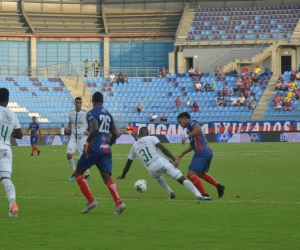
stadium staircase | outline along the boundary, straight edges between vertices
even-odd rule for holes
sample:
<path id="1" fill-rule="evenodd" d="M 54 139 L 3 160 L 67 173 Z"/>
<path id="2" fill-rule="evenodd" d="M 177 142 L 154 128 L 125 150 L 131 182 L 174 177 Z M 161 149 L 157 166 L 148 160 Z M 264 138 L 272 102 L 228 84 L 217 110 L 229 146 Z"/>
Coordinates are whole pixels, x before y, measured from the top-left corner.
<path id="1" fill-rule="evenodd" d="M 267 85 L 265 90 L 259 101 L 255 110 L 252 115 L 251 120 L 254 121 L 259 121 L 263 119 L 264 114 L 267 109 L 268 106 L 274 95 L 274 87 L 276 82 L 278 78 L 278 75 L 273 75 L 270 80 L 268 85 Z"/>

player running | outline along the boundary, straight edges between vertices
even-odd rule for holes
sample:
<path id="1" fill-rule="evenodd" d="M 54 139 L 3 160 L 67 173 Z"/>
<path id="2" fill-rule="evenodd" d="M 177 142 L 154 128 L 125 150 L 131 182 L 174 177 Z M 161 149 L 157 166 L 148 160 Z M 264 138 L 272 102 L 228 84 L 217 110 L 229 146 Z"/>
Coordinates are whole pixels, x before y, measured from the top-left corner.
<path id="1" fill-rule="evenodd" d="M 203 179 L 217 188 L 219 198 L 221 198 L 224 194 L 225 187 L 217 182 L 212 176 L 208 174 L 208 173 L 213 155 L 212 151 L 208 144 L 199 124 L 195 120 L 191 120 L 191 115 L 187 112 L 183 112 L 178 115 L 177 120 L 180 126 L 187 129 L 187 135 L 182 140 L 182 144 L 185 144 L 185 142 L 189 137 L 190 141 L 190 146 L 184 151 L 179 155 L 177 159 L 179 160 L 186 154 L 193 150 L 194 150 L 194 155 L 190 164 L 187 176 L 201 193 L 206 197 L 210 197 L 207 192 L 204 188 L 201 181 L 198 177 Z"/>
<path id="2" fill-rule="evenodd" d="M 12 168 L 12 153 L 10 145 L 10 135 L 14 138 L 21 139 L 23 135 L 18 119 L 15 113 L 6 107 L 7 107 L 9 99 L 9 93 L 8 89 L 4 88 L 0 88 L 0 128 L 1 132 L 0 137 L 0 179 L 5 190 L 8 199 L 10 204 L 9 217 L 17 217 L 18 209 L 16 202 L 16 193 L 14 185 L 11 180 Z"/>
<path id="3" fill-rule="evenodd" d="M 126 206 L 122 201 L 119 194 L 117 186 L 111 178 L 112 170 L 112 155 L 111 146 L 117 140 L 118 135 L 112 115 L 102 106 L 103 102 L 103 95 L 99 92 L 95 92 L 92 97 L 93 109 L 87 113 L 87 119 L 90 131 L 88 138 L 87 138 L 83 149 L 84 153 L 79 159 L 74 175 L 75 173 L 76 180 L 82 192 L 88 201 L 87 207 L 81 213 L 86 213 L 99 204 L 94 198 L 83 175 L 85 171 L 94 165 L 96 165 L 98 169 L 116 204 L 116 208 L 113 214 L 118 215 L 122 213 Z M 109 133 L 112 134 L 109 141 Z"/>
<path id="4" fill-rule="evenodd" d="M 129 154 L 127 162 L 123 170 L 123 174 L 117 177 L 119 179 L 124 179 L 126 175 L 130 168 L 135 156 L 138 156 L 139 159 L 146 168 L 148 172 L 169 195 L 171 199 L 175 199 L 176 196 L 172 189 L 170 188 L 165 180 L 161 174 L 164 173 L 171 178 L 176 180 L 183 185 L 191 192 L 200 200 L 210 200 L 210 197 L 203 197 L 196 188 L 190 181 L 185 179 L 185 178 L 181 172 L 177 167 L 178 165 L 178 161 L 168 149 L 163 146 L 160 142 L 157 137 L 153 136 L 149 136 L 149 132 L 146 127 L 142 127 L 139 131 L 139 140 L 133 145 Z M 163 155 L 158 152 L 158 149 L 160 149 L 164 155 L 170 158 L 173 162 L 173 164 L 168 161 Z"/>
<path id="5" fill-rule="evenodd" d="M 74 102 L 75 108 L 75 110 L 70 112 L 69 115 L 69 122 L 68 127 L 66 130 L 67 133 L 71 133 L 69 142 L 67 148 L 67 153 L 66 151 L 68 161 L 71 169 L 72 171 L 72 175 L 69 179 L 70 182 L 74 181 L 75 179 L 74 173 L 76 168 L 75 163 L 73 157 L 77 149 L 80 155 L 81 156 L 83 152 L 84 143 L 85 143 L 88 133 L 89 135 L 87 120 L 86 121 L 86 116 L 87 112 L 81 108 L 82 106 L 82 98 L 80 97 L 76 97 Z M 87 169 L 85 173 L 85 177 L 88 181 L 90 179 L 89 170 Z"/>
<path id="6" fill-rule="evenodd" d="M 39 126 L 40 125 L 36 122 L 36 118 L 34 115 L 32 118 L 32 123 L 29 124 L 29 128 L 27 130 L 24 134 L 25 134 L 30 130 L 31 130 L 30 135 L 30 140 L 32 148 L 32 151 L 30 156 L 32 156 L 34 155 L 34 151 L 38 151 L 37 152 L 39 156 L 41 152 L 36 146 L 36 144 L 38 140 L 37 132 L 38 130 L 39 134 L 40 140 L 42 140 L 41 132 Z"/>

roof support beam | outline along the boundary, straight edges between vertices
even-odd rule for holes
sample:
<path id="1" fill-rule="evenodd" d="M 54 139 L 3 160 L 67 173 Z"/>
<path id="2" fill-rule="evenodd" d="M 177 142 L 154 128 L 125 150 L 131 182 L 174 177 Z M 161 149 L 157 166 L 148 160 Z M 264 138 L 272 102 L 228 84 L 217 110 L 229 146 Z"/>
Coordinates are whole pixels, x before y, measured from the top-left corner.
<path id="1" fill-rule="evenodd" d="M 24 8 L 24 0 L 21 0 L 21 11 L 23 16 L 30 28 L 33 34 L 35 34 L 35 30 L 33 26 L 26 15 Z"/>
<path id="2" fill-rule="evenodd" d="M 107 21 L 105 11 L 105 7 L 104 0 L 101 4 L 102 16 L 102 18 L 104 26 L 105 34 L 109 34 L 108 33 Z M 101 0 L 100 1 L 101 3 Z"/>

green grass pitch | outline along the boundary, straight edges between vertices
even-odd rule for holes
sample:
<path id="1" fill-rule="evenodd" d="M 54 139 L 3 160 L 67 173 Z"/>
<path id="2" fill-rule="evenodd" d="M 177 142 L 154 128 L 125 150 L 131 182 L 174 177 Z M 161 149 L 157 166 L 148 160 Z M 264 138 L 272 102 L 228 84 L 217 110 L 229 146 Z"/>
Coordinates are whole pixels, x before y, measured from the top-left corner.
<path id="1" fill-rule="evenodd" d="M 121 173 L 131 146 L 127 145 L 113 145 L 113 178 L 117 183 L 121 196 L 128 207 L 121 216 L 113 215 L 115 205 L 96 168 L 92 168 L 89 184 L 93 195 L 99 200 L 99 205 L 88 214 L 80 214 L 87 203 L 76 184 L 67 182 L 71 172 L 65 154 L 66 146 L 40 147 L 42 155 L 30 157 L 31 147 L 13 147 L 14 158 L 13 165 L 13 181 L 16 187 L 19 210 L 19 218 L 7 218 L 8 203 L 2 186 L 0 190 L 0 205 L 1 249 L 90 249 L 113 250 L 117 249 L 158 250 L 228 249 L 232 250 L 239 249 L 300 249 L 300 217 L 299 179 L 300 175 L 299 154 L 299 143 L 249 143 L 247 144 L 211 144 L 215 154 L 209 171 L 218 181 L 227 187 L 224 197 L 219 199 L 215 188 L 207 183 L 203 183 L 214 200 L 210 202 L 198 202 L 193 195 L 177 182 L 166 177 L 167 181 L 177 195 L 176 201 L 168 200 L 168 196 L 149 175 L 140 162 L 136 159 L 126 179 L 116 180 L 117 175 Z M 140 194 L 133 187 L 135 181 L 141 178 L 146 179 L 149 185 L 147 192 Z M 187 147 L 180 144 L 165 144 L 176 156 Z M 180 168 L 185 174 L 192 155 L 190 152 L 180 163 Z"/>

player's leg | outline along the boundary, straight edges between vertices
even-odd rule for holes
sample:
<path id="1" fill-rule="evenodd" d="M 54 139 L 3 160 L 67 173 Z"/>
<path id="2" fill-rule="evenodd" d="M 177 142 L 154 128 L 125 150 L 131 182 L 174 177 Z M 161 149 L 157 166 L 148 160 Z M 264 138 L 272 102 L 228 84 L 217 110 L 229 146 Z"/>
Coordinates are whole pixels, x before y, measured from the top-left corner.
<path id="1" fill-rule="evenodd" d="M 90 211 L 90 210 L 98 205 L 98 203 L 94 198 L 89 188 L 88 183 L 83 174 L 86 170 L 87 169 L 94 165 L 96 160 L 97 160 L 97 156 L 95 153 L 91 153 L 87 159 L 83 154 L 80 158 L 77 164 L 76 170 L 75 170 L 74 174 L 81 191 L 88 201 L 88 203 L 86 207 L 82 212 L 82 213 L 86 213 Z"/>
<path id="2" fill-rule="evenodd" d="M 209 196 L 202 183 L 200 179 L 198 178 L 197 173 L 199 173 L 203 172 L 204 165 L 203 161 L 203 157 L 201 155 L 197 155 L 195 153 L 190 164 L 189 169 L 187 175 L 188 178 L 193 184 L 200 192 L 203 195 L 201 196 L 209 197 Z"/>
<path id="3" fill-rule="evenodd" d="M 16 203 L 16 194 L 15 187 L 11 180 L 12 166 L 12 156 L 11 149 L 7 147 L 6 154 L 6 155 L 1 156 L 0 161 L 0 180 L 5 190 L 7 198 L 8 198 L 10 205 L 9 217 L 17 217 L 18 209 L 18 207 Z"/>
<path id="4" fill-rule="evenodd" d="M 213 155 L 211 151 L 211 155 L 209 155 L 205 163 L 205 165 L 202 173 L 197 173 L 197 177 L 198 176 L 202 179 L 203 179 L 207 182 L 216 187 L 218 192 L 219 198 L 221 198 L 224 194 L 225 188 L 226 187 L 220 184 L 209 174 L 208 173 L 210 166 L 211 161 L 213 157 Z"/>
<path id="5" fill-rule="evenodd" d="M 40 151 L 37 147 L 36 144 L 38 140 L 38 136 L 34 136 L 34 143 L 33 150 L 36 151 L 37 151 L 38 155 L 40 155 Z"/>
<path id="6" fill-rule="evenodd" d="M 78 151 L 80 155 L 80 158 L 83 153 L 84 144 L 86 140 L 87 137 L 83 137 L 81 140 L 76 143 L 76 146 Z M 88 181 L 90 179 L 89 170 L 88 168 L 85 172 L 85 177 Z"/>
<path id="7" fill-rule="evenodd" d="M 73 156 L 76 151 L 76 143 L 74 141 L 70 140 L 67 147 L 67 153 L 66 151 L 68 162 L 72 172 L 72 176 L 69 179 L 70 183 L 71 182 L 75 180 L 75 176 L 74 173 L 76 168 L 75 163 L 73 157 Z"/>
<path id="8" fill-rule="evenodd" d="M 111 153 L 107 153 L 109 154 L 102 154 L 98 159 L 98 160 L 95 165 L 96 165 L 99 170 L 103 180 L 110 192 L 114 200 L 116 207 L 114 213 L 115 215 L 119 215 L 125 210 L 126 206 L 122 201 L 120 196 L 119 193 L 118 188 L 115 182 L 111 179 L 112 167 L 112 161 L 111 157 L 112 157 Z"/>
<path id="9" fill-rule="evenodd" d="M 32 149 L 30 157 L 31 156 L 35 155 L 34 154 L 35 149 L 35 145 L 36 141 L 35 140 L 35 136 L 31 136 L 30 138 Z"/>

